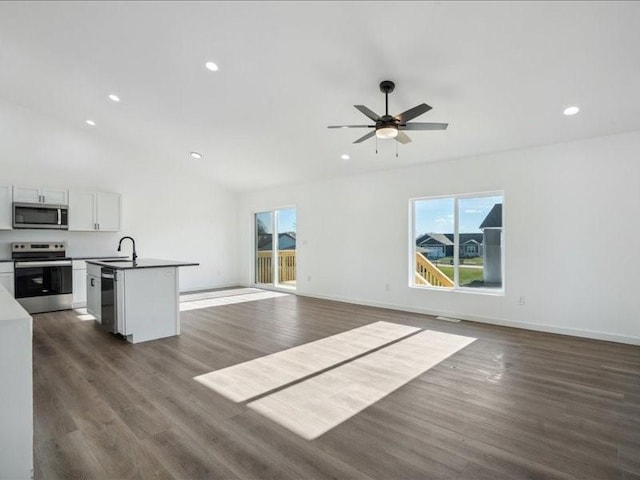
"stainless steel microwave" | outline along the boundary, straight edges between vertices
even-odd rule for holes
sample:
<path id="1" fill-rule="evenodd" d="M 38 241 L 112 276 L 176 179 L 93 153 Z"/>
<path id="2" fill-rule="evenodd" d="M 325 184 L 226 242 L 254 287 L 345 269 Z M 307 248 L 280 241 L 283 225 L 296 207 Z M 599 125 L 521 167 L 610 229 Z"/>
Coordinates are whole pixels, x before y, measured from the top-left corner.
<path id="1" fill-rule="evenodd" d="M 68 229 L 68 205 L 57 205 L 33 203 L 13 203 L 13 229 L 60 229 L 64 230 Z"/>

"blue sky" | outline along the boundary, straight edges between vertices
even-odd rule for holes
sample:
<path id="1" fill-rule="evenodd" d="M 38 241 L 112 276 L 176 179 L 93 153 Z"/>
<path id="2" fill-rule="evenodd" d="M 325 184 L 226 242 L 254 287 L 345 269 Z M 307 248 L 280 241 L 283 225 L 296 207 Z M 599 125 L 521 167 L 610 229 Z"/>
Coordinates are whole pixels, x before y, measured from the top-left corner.
<path id="1" fill-rule="evenodd" d="M 296 232 L 296 211 L 293 207 L 292 209 L 278 210 L 278 229 L 279 233 L 290 232 Z M 272 233 L 272 216 L 270 212 L 257 213 L 258 220 L 261 220 L 265 227 L 267 233 Z"/>
<path id="2" fill-rule="evenodd" d="M 424 233 L 454 233 L 454 199 L 450 198 L 416 200 L 415 207 L 416 237 Z M 481 233 L 479 226 L 494 205 L 502 202 L 502 196 L 494 196 L 490 197 L 484 197 L 464 198 L 459 200 L 460 233 Z"/>
<path id="3" fill-rule="evenodd" d="M 285 210 L 278 210 L 278 227 L 279 233 L 290 232 L 296 232 L 296 209 L 287 209 Z"/>

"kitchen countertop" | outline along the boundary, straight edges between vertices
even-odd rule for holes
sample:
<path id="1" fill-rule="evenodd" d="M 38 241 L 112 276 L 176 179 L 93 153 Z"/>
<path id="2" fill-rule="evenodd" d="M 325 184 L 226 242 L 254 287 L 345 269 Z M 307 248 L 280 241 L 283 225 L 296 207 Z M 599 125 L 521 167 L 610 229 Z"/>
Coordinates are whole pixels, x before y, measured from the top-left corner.
<path id="1" fill-rule="evenodd" d="M 87 260 L 87 263 L 104 267 L 120 270 L 150 268 L 176 267 L 191 266 L 198 266 L 200 263 L 178 261 L 155 259 L 138 259 L 135 263 L 129 260 L 127 261 L 112 261 L 106 262 L 98 260 Z"/>
<path id="2" fill-rule="evenodd" d="M 105 260 L 120 259 L 127 260 L 130 258 L 127 256 L 116 256 L 112 255 L 96 256 L 75 256 L 71 255 L 67 258 L 71 258 L 73 260 Z"/>

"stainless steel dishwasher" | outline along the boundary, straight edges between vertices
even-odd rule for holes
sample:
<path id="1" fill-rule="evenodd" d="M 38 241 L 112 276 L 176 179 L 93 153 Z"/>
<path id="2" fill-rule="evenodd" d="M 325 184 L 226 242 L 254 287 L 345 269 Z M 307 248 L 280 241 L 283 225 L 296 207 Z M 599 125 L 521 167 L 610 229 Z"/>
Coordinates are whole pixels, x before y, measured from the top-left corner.
<path id="1" fill-rule="evenodd" d="M 117 296 L 117 271 L 113 269 L 103 267 L 101 270 L 101 326 L 112 333 L 118 333 Z"/>

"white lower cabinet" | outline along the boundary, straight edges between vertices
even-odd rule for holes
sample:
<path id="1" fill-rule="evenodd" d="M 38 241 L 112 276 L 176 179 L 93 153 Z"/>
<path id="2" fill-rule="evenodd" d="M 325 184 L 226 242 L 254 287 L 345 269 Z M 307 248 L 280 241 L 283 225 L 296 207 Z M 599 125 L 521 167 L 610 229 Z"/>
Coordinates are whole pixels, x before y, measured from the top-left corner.
<path id="1" fill-rule="evenodd" d="M 73 283 L 73 308 L 85 307 L 87 304 L 87 279 L 86 262 L 74 260 L 73 265 L 72 277 Z"/>
<path id="2" fill-rule="evenodd" d="M 15 296 L 14 287 L 14 270 L 12 262 L 0 262 L 0 284 L 13 296 Z"/>
<path id="3" fill-rule="evenodd" d="M 97 319 L 97 321 L 101 322 L 101 267 L 89 264 L 88 263 L 86 271 L 87 272 L 86 279 L 86 293 L 87 311 Z"/>

